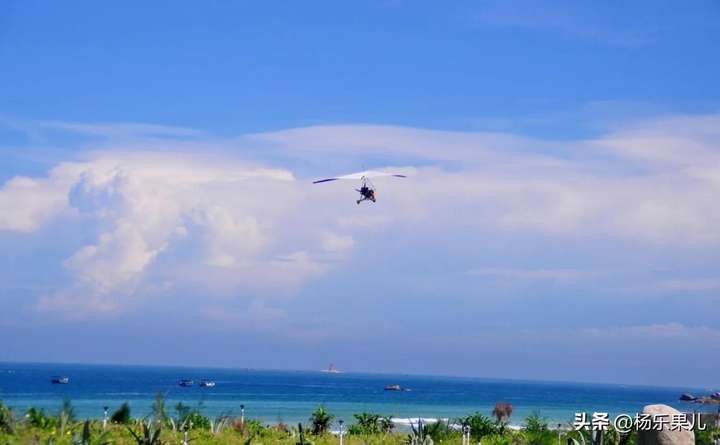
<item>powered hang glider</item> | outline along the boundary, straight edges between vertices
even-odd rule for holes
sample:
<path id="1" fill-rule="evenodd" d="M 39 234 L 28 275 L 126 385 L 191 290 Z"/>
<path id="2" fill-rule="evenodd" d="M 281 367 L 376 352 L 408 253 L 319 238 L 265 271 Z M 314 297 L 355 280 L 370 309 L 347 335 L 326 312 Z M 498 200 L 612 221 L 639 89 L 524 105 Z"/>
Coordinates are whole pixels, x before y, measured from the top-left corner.
<path id="1" fill-rule="evenodd" d="M 389 177 L 406 178 L 406 175 L 377 171 L 365 171 L 356 173 L 313 181 L 313 184 L 328 182 L 339 180 L 360 180 L 361 186 L 356 191 L 360 193 L 361 198 L 356 201 L 357 205 L 358 203 L 368 200 L 376 203 L 376 189 L 369 178 L 384 177 Z"/>

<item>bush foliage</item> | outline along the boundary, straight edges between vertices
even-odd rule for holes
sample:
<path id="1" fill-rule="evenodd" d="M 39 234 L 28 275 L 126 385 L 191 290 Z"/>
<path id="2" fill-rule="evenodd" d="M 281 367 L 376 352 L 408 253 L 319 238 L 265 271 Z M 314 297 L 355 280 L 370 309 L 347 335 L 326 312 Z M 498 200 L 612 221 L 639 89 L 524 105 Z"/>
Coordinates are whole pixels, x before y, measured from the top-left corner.
<path id="1" fill-rule="evenodd" d="M 30 408 L 24 416 L 17 416 L 11 408 L 0 402 L 0 445 L 36 444 L 61 445 L 161 445 L 182 444 L 186 436 L 192 445 L 272 445 L 338 445 L 336 417 L 323 406 L 313 412 L 306 427 L 301 424 L 293 428 L 283 424 L 270 426 L 255 420 L 224 416 L 212 419 L 202 414 L 202 405 L 190 406 L 180 403 L 176 405 L 172 416 L 166 411 L 164 399 L 160 394 L 155 402 L 153 413 L 145 419 L 131 419 L 129 403 L 124 403 L 111 415 L 111 421 L 104 430 L 101 420 L 78 421 L 70 402 L 66 401 L 56 415 L 49 415 L 41 409 Z M 521 429 L 505 427 L 508 416 L 489 417 L 481 413 L 474 413 L 460 419 L 414 424 L 409 431 L 394 431 L 391 417 L 369 412 L 354 414 L 354 423 L 348 427 L 344 439 L 344 445 L 372 445 L 431 444 L 462 445 L 462 427 L 469 429 L 472 444 L 480 442 L 484 445 L 516 445 L 593 444 L 589 433 L 566 430 L 553 430 L 537 412 L 526 418 Z M 605 433 L 603 445 L 635 445 L 636 434 L 623 435 L 611 429 Z M 720 437 L 720 432 L 712 428 L 702 432 L 696 430 L 696 444 L 710 445 Z"/>

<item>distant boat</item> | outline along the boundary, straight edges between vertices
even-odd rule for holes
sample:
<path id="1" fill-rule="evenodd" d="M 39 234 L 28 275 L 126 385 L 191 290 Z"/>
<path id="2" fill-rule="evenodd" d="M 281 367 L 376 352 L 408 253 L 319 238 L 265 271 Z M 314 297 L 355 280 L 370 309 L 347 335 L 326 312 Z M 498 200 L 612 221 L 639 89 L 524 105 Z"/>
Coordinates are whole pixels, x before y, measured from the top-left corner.
<path id="1" fill-rule="evenodd" d="M 389 385 L 384 387 L 385 392 L 386 391 L 397 391 L 408 392 L 413 391 L 409 388 L 405 388 L 400 386 L 400 385 L 395 384 L 393 385 Z"/>
<path id="2" fill-rule="evenodd" d="M 51 379 L 51 383 L 54 384 L 69 384 L 70 381 L 68 376 L 53 376 Z"/>
<path id="3" fill-rule="evenodd" d="M 342 372 L 335 368 L 334 364 L 331 363 L 327 369 L 321 370 L 321 372 L 328 373 L 340 373 Z"/>
<path id="4" fill-rule="evenodd" d="M 685 393 L 680 396 L 679 400 L 684 401 L 694 401 L 698 399 L 694 396 L 690 394 Z"/>
<path id="5" fill-rule="evenodd" d="M 201 380 L 199 384 L 200 387 L 215 387 L 216 383 L 214 381 L 210 380 Z"/>
<path id="6" fill-rule="evenodd" d="M 189 387 L 193 386 L 194 383 L 192 379 L 181 379 L 180 381 L 179 379 L 178 385 L 184 387 Z"/>

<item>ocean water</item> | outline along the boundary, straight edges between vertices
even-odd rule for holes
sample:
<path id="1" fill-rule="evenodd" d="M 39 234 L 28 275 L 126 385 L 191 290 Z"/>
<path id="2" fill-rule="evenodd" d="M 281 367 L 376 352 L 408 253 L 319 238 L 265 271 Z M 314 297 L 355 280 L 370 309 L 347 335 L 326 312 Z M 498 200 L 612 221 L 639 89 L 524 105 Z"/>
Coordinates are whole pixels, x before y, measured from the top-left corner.
<path id="1" fill-rule="evenodd" d="M 332 374 L 318 372 L 125 366 L 37 364 L 0 363 L 0 398 L 19 413 L 24 413 L 31 405 L 56 414 L 65 398 L 71 399 L 79 418 L 102 418 L 103 406 L 109 406 L 111 411 L 128 401 L 134 418 L 149 415 L 155 395 L 159 392 L 166 396 L 168 408 L 173 408 L 177 402 L 200 407 L 206 416 L 239 415 L 241 405 L 245 406 L 246 416 L 269 423 L 306 421 L 313 410 L 322 404 L 339 418 L 352 423 L 352 413 L 370 411 L 399 418 L 423 417 L 430 418 L 454 418 L 478 411 L 489 416 L 497 400 L 508 402 L 515 407 L 511 423 L 520 425 L 527 415 L 535 411 L 554 423 L 571 422 L 576 412 L 638 413 L 647 404 L 664 403 L 685 411 L 699 410 L 714 411 L 718 407 L 705 407 L 678 402 L 681 392 L 704 393 L 699 389 L 499 380 L 426 376 L 364 374 L 348 373 Z M 180 378 L 194 379 L 196 384 L 202 379 L 213 379 L 216 383 L 215 388 L 180 387 L 177 383 Z M 52 385 L 49 379 L 54 375 L 68 376 L 71 380 L 69 385 Z M 396 384 L 412 390 L 405 392 L 384 391 L 384 386 Z"/>

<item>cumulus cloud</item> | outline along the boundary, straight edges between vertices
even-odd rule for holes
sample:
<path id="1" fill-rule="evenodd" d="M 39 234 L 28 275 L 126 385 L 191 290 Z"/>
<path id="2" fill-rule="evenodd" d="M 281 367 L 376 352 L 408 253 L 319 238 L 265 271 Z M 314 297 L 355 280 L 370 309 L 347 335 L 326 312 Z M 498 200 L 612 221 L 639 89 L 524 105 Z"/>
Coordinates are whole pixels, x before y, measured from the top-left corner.
<path id="1" fill-rule="evenodd" d="M 53 216 L 64 211 L 78 213 L 78 229 L 92 227 L 96 234 L 94 240 L 70 254 L 63 264 L 76 278 L 73 287 L 41 298 L 38 308 L 45 310 L 84 307 L 90 310 L 108 311 L 118 307 L 117 301 L 151 290 L 153 280 L 168 279 L 174 292 L 186 285 L 210 294 L 229 295 L 267 291 L 286 293 L 298 288 L 307 278 L 322 275 L 328 268 L 317 259 L 327 253 L 352 249 L 353 238 L 334 233 L 327 225 L 319 224 L 299 206 L 301 196 L 293 176 L 289 171 L 226 158 L 178 153 L 109 152 L 96 154 L 89 160 L 63 163 L 51 171 L 46 179 L 17 177 L 7 182 L 0 192 L 1 229 L 30 232 L 51 221 Z"/>
<path id="2" fill-rule="evenodd" d="M 6 182 L 0 191 L 0 230 L 5 230 L 29 233 L 34 231 L 66 208 L 68 200 L 67 190 L 77 172 L 73 165 L 62 165 L 52 170 L 47 178 L 38 179 L 21 176 L 15 177 Z"/>
<path id="3" fill-rule="evenodd" d="M 634 122 L 632 126 L 618 127 L 596 140 L 548 141 L 501 133 L 467 133 L 369 125 L 321 126 L 249 135 L 227 141 L 213 140 L 208 146 L 225 148 L 207 151 L 203 141 L 183 141 L 176 150 L 168 147 L 175 143 L 137 136 L 155 132 L 196 136 L 200 133 L 138 125 L 103 126 L 64 123 L 57 128 L 101 134 L 112 142 L 89 152 L 84 159 L 62 162 L 42 178 L 14 177 L 0 189 L 0 230 L 31 233 L 64 212 L 73 214 L 80 229 L 92 228 L 84 243 L 68 254 L 63 264 L 75 279 L 72 289 L 44 297 L 43 305 L 62 307 L 85 296 L 99 308 L 117 307 L 117 302 L 145 292 L 173 292 L 190 289 L 205 295 L 290 295 L 311 279 L 327 274 L 333 261 L 348 259 L 365 232 L 395 228 L 427 234 L 458 230 L 476 230 L 531 233 L 569 241 L 590 236 L 609 237 L 628 242 L 707 249 L 720 243 L 720 209 L 714 204 L 720 193 L 720 154 L 717 115 Z M 378 156 L 418 167 L 408 170 L 408 180 L 378 179 L 378 204 L 356 207 L 351 184 L 331 183 L 315 186 L 308 180 L 298 180 L 291 170 L 256 160 L 266 158 L 283 165 L 298 157 L 315 160 L 324 174 L 338 174 L 334 161 Z M 472 273 L 528 279 L 574 280 L 579 273 L 568 269 L 523 270 L 488 266 Z M 140 141 L 111 144 L 118 132 L 132 134 Z"/>

